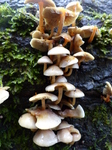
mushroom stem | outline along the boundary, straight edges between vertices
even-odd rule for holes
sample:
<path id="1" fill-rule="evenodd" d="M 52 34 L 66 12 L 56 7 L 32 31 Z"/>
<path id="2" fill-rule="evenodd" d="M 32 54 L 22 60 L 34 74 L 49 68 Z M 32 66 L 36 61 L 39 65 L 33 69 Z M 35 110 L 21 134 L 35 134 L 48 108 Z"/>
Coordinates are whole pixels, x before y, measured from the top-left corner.
<path id="1" fill-rule="evenodd" d="M 70 76 L 72 73 L 73 69 L 71 68 L 70 68 L 68 73 L 63 74 L 66 76 Z"/>
<path id="2" fill-rule="evenodd" d="M 93 29 L 93 31 L 88 41 L 88 43 L 91 43 L 93 40 L 97 30 L 97 29 L 96 25 Z"/>
<path id="3" fill-rule="evenodd" d="M 52 27 L 51 30 L 50 34 L 48 38 L 48 39 L 52 38 L 54 31 L 54 27 Z"/>
<path id="4" fill-rule="evenodd" d="M 58 35 L 60 35 L 62 31 L 63 25 L 64 19 L 65 21 L 65 12 L 63 11 L 60 15 L 60 22 L 58 26 L 57 36 Z"/>
<path id="5" fill-rule="evenodd" d="M 64 73 L 66 73 L 68 71 L 68 67 L 69 66 L 65 67 Z"/>
<path id="6" fill-rule="evenodd" d="M 44 73 L 47 68 L 47 63 L 44 63 L 43 72 Z"/>
<path id="7" fill-rule="evenodd" d="M 63 89 L 64 88 L 60 87 L 58 89 L 58 99 L 55 103 L 56 105 L 59 104 L 62 98 L 63 93 Z"/>
<path id="8" fill-rule="evenodd" d="M 74 109 L 73 105 L 69 102 L 65 100 L 62 100 L 61 103 L 61 109 L 63 105 L 65 105 L 72 109 Z"/>
<path id="9" fill-rule="evenodd" d="M 76 102 L 76 98 L 73 98 L 72 105 L 74 106 Z"/>
<path id="10" fill-rule="evenodd" d="M 42 108 L 44 111 L 46 107 L 45 104 L 45 99 L 43 98 L 41 102 L 42 102 Z"/>
<path id="11" fill-rule="evenodd" d="M 57 60 L 56 65 L 59 65 L 61 56 L 59 55 L 57 55 Z"/>
<path id="12" fill-rule="evenodd" d="M 40 32 L 44 33 L 43 24 L 43 2 L 40 1 L 39 4 L 39 19 L 40 17 L 39 26 Z"/>
<path id="13" fill-rule="evenodd" d="M 52 76 L 51 79 L 51 84 L 55 83 L 55 76 Z"/>
<path id="14" fill-rule="evenodd" d="M 63 42 L 63 47 L 66 46 L 66 45 L 68 42 L 65 38 L 64 44 Z"/>

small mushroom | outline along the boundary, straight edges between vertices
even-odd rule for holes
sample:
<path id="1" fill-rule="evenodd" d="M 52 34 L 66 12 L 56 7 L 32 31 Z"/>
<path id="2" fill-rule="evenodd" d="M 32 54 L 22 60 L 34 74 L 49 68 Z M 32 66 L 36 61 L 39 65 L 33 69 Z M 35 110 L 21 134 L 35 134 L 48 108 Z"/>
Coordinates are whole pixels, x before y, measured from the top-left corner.
<path id="1" fill-rule="evenodd" d="M 41 94 L 37 94 L 30 98 L 29 101 L 32 102 L 38 102 L 36 101 L 41 100 L 42 104 L 42 109 L 45 109 L 46 108 L 45 101 L 46 100 L 48 99 L 52 101 L 55 101 L 59 98 L 55 95 L 50 93 L 39 93 Z"/>
<path id="2" fill-rule="evenodd" d="M 50 49 L 48 48 L 54 46 L 52 45 L 53 41 L 54 40 L 50 40 L 40 39 L 34 38 L 32 39 L 31 39 L 30 43 L 31 47 L 32 47 L 42 52 L 46 52 Z"/>
<path id="3" fill-rule="evenodd" d="M 37 145 L 43 147 L 49 147 L 57 143 L 58 143 L 58 141 L 57 137 L 53 131 L 51 130 L 38 130 L 35 134 L 33 138 L 33 142 Z"/>
<path id="4" fill-rule="evenodd" d="M 9 87 L 0 87 L 0 104 L 4 102 L 5 100 L 9 98 L 9 93 L 10 92 L 6 91 Z"/>
<path id="5" fill-rule="evenodd" d="M 60 62 L 61 56 L 65 54 L 69 54 L 68 55 L 70 54 L 69 50 L 65 48 L 61 45 L 57 45 L 59 46 L 54 47 L 48 51 L 48 55 L 50 56 L 55 55 L 53 56 L 57 56 L 57 64 L 56 62 L 57 66 Z"/>
<path id="6" fill-rule="evenodd" d="M 27 113 L 23 114 L 19 119 L 18 122 L 20 126 L 25 128 L 33 130 L 38 128 L 35 126 L 36 121 L 36 117 L 35 117 L 29 113 Z"/>
<path id="7" fill-rule="evenodd" d="M 51 0 L 25 0 L 25 3 L 38 3 L 39 7 L 39 19 L 40 17 L 39 26 L 40 32 L 44 33 L 43 22 L 43 8 L 48 7 L 56 7 L 54 2 Z"/>
<path id="8" fill-rule="evenodd" d="M 63 76 L 58 76 L 55 81 L 55 82 L 59 83 L 60 82 L 67 82 L 67 79 Z"/>
<path id="9" fill-rule="evenodd" d="M 78 59 L 78 61 L 79 67 L 81 62 L 86 62 L 93 61 L 94 60 L 94 56 L 87 52 L 83 52 L 85 51 L 81 52 L 78 52 L 73 55 L 74 56 Z"/>
<path id="10" fill-rule="evenodd" d="M 84 118 L 85 117 L 85 113 L 81 105 L 78 105 L 76 108 L 71 110 L 72 109 L 66 109 L 63 111 L 58 111 L 59 115 L 63 116 L 61 117 L 66 117 L 79 118 Z"/>
<path id="11" fill-rule="evenodd" d="M 47 64 L 53 64 L 53 63 L 48 56 L 45 56 L 41 57 L 40 60 L 39 58 L 37 63 L 40 64 L 44 64 L 43 73 L 44 73 L 47 68 Z"/>
<path id="12" fill-rule="evenodd" d="M 41 31 L 36 30 L 34 32 L 33 30 L 32 37 L 32 38 L 45 39 L 47 39 L 49 36 L 49 34 L 40 32 Z"/>
<path id="13" fill-rule="evenodd" d="M 66 91 L 64 94 L 68 97 L 73 98 L 72 104 L 74 107 L 76 100 L 76 98 L 79 98 L 84 97 L 84 93 L 80 90 L 76 88 L 74 91 Z"/>
<path id="14" fill-rule="evenodd" d="M 31 109 L 26 109 L 26 111 L 30 113 L 34 116 L 35 116 L 37 120 L 36 121 L 35 126 L 40 129 L 46 130 L 47 129 L 52 129 L 58 126 L 61 122 L 61 117 L 56 114 L 50 109 L 44 109 L 44 110 L 40 108 L 36 107 L 38 108 L 33 109 L 29 108 Z"/>
<path id="15" fill-rule="evenodd" d="M 66 121 L 62 121 L 54 130 L 59 130 L 71 127 L 72 126 L 74 125 L 70 124 Z"/>
<path id="16" fill-rule="evenodd" d="M 58 76 L 63 75 L 63 71 L 57 66 L 55 65 L 51 65 L 53 66 L 48 67 L 44 73 L 45 76 L 49 76 L 52 77 L 51 82 L 52 83 L 56 82 L 55 81 L 55 76 Z"/>
<path id="17" fill-rule="evenodd" d="M 58 99 L 55 103 L 55 104 L 59 104 L 62 98 L 63 92 L 63 90 L 70 91 L 71 90 L 75 90 L 75 86 L 67 82 L 63 83 L 65 82 L 60 82 L 62 83 L 56 83 L 49 85 L 44 89 L 47 91 L 55 91 L 55 89 L 58 89 Z"/>

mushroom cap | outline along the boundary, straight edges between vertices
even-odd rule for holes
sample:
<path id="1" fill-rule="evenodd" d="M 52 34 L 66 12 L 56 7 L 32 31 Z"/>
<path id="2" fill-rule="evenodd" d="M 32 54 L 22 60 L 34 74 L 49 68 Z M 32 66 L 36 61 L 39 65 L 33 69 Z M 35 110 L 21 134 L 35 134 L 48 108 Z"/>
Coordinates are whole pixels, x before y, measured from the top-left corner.
<path id="1" fill-rule="evenodd" d="M 57 143 L 58 143 L 58 141 L 57 137 L 53 131 L 51 130 L 38 130 L 35 134 L 33 138 L 33 141 L 36 145 L 44 147 L 48 147 L 53 145 Z"/>
<path id="2" fill-rule="evenodd" d="M 43 6 L 44 8 L 47 7 L 55 7 L 56 6 L 54 2 L 51 0 L 25 0 L 24 4 L 25 2 L 25 4 L 28 3 L 36 3 L 43 2 Z"/>
<path id="3" fill-rule="evenodd" d="M 79 67 L 78 63 L 75 63 L 75 64 L 68 66 L 68 68 L 79 69 Z"/>
<path id="4" fill-rule="evenodd" d="M 68 3 L 66 7 L 67 9 L 76 13 L 76 12 L 80 13 L 82 10 L 83 12 L 83 10 L 82 6 L 81 6 L 79 1 L 74 1 L 69 3 Z"/>
<path id="5" fill-rule="evenodd" d="M 111 97 L 112 93 L 112 86 L 111 85 L 107 80 L 106 83 L 104 90 L 103 88 L 103 94 L 106 95 L 110 95 Z"/>
<path id="6" fill-rule="evenodd" d="M 26 113 L 24 114 L 20 117 L 18 121 L 19 125 L 25 128 L 30 129 L 37 129 L 36 125 L 35 127 L 36 119 L 33 115 L 30 114 L 30 113 Z"/>
<path id="7" fill-rule="evenodd" d="M 73 139 L 73 137 L 68 129 L 62 129 L 57 132 L 57 137 L 59 141 L 60 142 L 67 143 L 71 143 Z"/>
<path id="8" fill-rule="evenodd" d="M 32 36 L 32 38 L 36 38 L 41 39 L 41 38 L 45 39 L 49 37 L 49 34 L 45 33 L 42 33 L 38 30 L 34 30 L 36 31 L 33 31 Z"/>
<path id="9" fill-rule="evenodd" d="M 54 110 L 61 110 L 60 106 L 53 104 L 48 104 L 48 108 L 50 108 Z"/>
<path id="10" fill-rule="evenodd" d="M 9 94 L 10 93 L 2 88 L 0 88 L 0 104 L 3 103 L 7 98 L 8 100 Z"/>
<path id="11" fill-rule="evenodd" d="M 63 76 L 58 76 L 55 81 L 55 82 L 59 82 L 57 83 L 62 82 L 67 82 L 67 79 Z"/>
<path id="12" fill-rule="evenodd" d="M 81 58 L 82 60 L 82 57 L 84 62 L 93 61 L 94 60 L 94 56 L 87 52 L 81 51 L 83 52 L 78 52 L 73 55 L 74 56 L 78 58 L 79 60 Z"/>
<path id="13" fill-rule="evenodd" d="M 49 85 L 44 89 L 47 91 L 55 91 L 55 89 L 57 89 L 59 87 L 63 87 L 64 90 L 70 91 L 71 90 L 75 90 L 75 86 L 67 82 L 63 83 L 65 82 L 58 82 L 60 83 L 55 83 L 51 85 Z"/>
<path id="14" fill-rule="evenodd" d="M 70 54 L 70 51 L 62 46 L 63 45 L 59 45 L 53 48 L 48 51 L 48 55 L 57 55 Z"/>
<path id="15" fill-rule="evenodd" d="M 79 118 L 84 118 L 85 117 L 85 113 L 81 105 L 78 105 L 76 108 L 71 110 L 72 109 L 65 109 L 64 111 L 60 111 L 58 112 L 60 116 L 61 115 L 62 117 L 66 117 Z"/>
<path id="16" fill-rule="evenodd" d="M 112 28 L 110 29 L 109 30 L 109 34 L 111 34 L 112 36 Z"/>
<path id="17" fill-rule="evenodd" d="M 33 102 L 37 102 L 38 100 L 47 99 L 52 100 L 50 101 L 55 101 L 59 98 L 55 95 L 50 93 L 39 93 L 41 94 L 37 94 L 30 98 L 29 101 Z"/>
<path id="18" fill-rule="evenodd" d="M 76 98 L 84 97 L 84 93 L 80 90 L 76 88 L 76 89 L 71 91 L 67 91 L 64 93 L 67 97 Z"/>
<path id="19" fill-rule="evenodd" d="M 63 71 L 57 66 L 55 65 L 53 65 L 49 67 L 45 70 L 44 75 L 47 76 L 58 76 L 63 75 Z"/>
<path id="20" fill-rule="evenodd" d="M 47 56 L 42 56 L 40 59 L 39 58 L 37 63 L 40 64 L 45 64 L 43 63 L 52 64 L 53 63 L 49 57 Z"/>
<path id="21" fill-rule="evenodd" d="M 56 114 L 50 109 L 46 109 L 44 110 L 39 110 L 39 113 L 35 116 L 37 117 L 37 121 L 35 125 L 36 125 L 37 128 L 45 130 L 47 129 L 51 129 L 56 127 L 61 123 L 61 119 L 60 116 L 59 116 Z"/>
<path id="22" fill-rule="evenodd" d="M 61 33 L 60 35 L 52 37 L 53 40 L 59 40 L 62 36 L 62 38 L 67 40 L 69 43 L 72 39 L 71 36 L 67 33 Z"/>
<path id="23" fill-rule="evenodd" d="M 61 68 L 65 68 L 66 67 L 74 64 L 78 62 L 78 59 L 73 56 L 66 56 L 62 58 L 59 65 Z"/>
<path id="24" fill-rule="evenodd" d="M 84 40 L 83 42 L 81 35 L 80 37 L 80 34 L 76 34 L 74 41 L 74 43 L 78 46 L 80 46 L 84 44 Z"/>
<path id="25" fill-rule="evenodd" d="M 59 126 L 56 127 L 55 130 L 60 130 L 66 128 L 68 128 L 74 125 L 70 124 L 66 121 L 62 121 L 59 125 Z"/>
<path id="26" fill-rule="evenodd" d="M 32 39 L 31 39 L 30 43 L 31 47 L 32 47 L 40 51 L 44 52 L 48 51 L 48 45 L 49 45 L 46 39 L 46 42 L 44 39 L 40 39 L 34 38 Z"/>

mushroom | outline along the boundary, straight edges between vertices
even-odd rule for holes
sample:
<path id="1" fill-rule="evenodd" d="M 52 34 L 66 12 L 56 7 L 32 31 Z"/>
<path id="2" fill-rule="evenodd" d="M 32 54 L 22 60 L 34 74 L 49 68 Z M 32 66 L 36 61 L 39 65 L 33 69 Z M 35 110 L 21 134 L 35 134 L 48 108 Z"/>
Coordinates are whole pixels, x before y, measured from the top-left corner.
<path id="1" fill-rule="evenodd" d="M 60 59 L 62 55 L 67 54 L 69 55 L 70 54 L 69 50 L 65 48 L 61 45 L 57 45 L 59 46 L 54 47 L 48 51 L 48 55 L 50 56 L 54 55 L 57 56 L 57 60 L 56 64 L 58 65 L 60 63 Z"/>
<path id="2" fill-rule="evenodd" d="M 112 36 L 112 28 L 110 29 L 109 30 L 109 34 L 111 34 Z"/>
<path id="3" fill-rule="evenodd" d="M 40 39 L 35 38 L 31 39 L 30 43 L 31 47 L 32 47 L 42 52 L 45 52 L 49 50 L 53 45 L 51 44 L 53 44 L 53 40 L 49 40 L 41 39 Z M 49 49 L 49 47 L 50 47 L 50 48 Z"/>
<path id="4" fill-rule="evenodd" d="M 78 18 L 80 12 L 84 10 L 83 9 L 82 6 L 81 6 L 79 1 L 74 1 L 76 2 L 71 2 L 66 6 L 66 10 L 67 9 L 75 13 L 76 15 L 77 13 L 77 17 L 75 18 Z M 75 21 L 73 24 L 72 22 L 72 26 L 75 26 Z"/>
<path id="5" fill-rule="evenodd" d="M 65 82 L 59 82 L 61 83 L 56 83 L 49 85 L 44 89 L 47 91 L 55 91 L 53 90 L 58 89 L 58 99 L 55 103 L 55 104 L 59 104 L 61 100 L 63 94 L 63 90 L 70 91 L 71 90 L 75 90 L 75 86 L 67 82 L 63 83 Z"/>
<path id="6" fill-rule="evenodd" d="M 38 102 L 36 101 L 41 100 L 42 104 L 42 109 L 45 109 L 46 108 L 45 101 L 47 99 L 52 100 L 50 101 L 55 101 L 59 98 L 55 95 L 50 93 L 39 93 L 41 94 L 37 94 L 30 98 L 29 101 L 32 102 Z"/>
<path id="7" fill-rule="evenodd" d="M 66 56 L 62 58 L 59 65 L 61 68 L 65 68 L 64 72 L 65 74 L 68 70 L 69 66 L 76 64 L 78 61 L 78 59 L 73 56 L 69 56 L 71 55 L 67 56 Z"/>
<path id="8" fill-rule="evenodd" d="M 35 30 L 34 32 L 33 30 L 32 37 L 32 38 L 45 39 L 47 39 L 49 36 L 49 34 L 40 32 L 39 30 Z"/>
<path id="9" fill-rule="evenodd" d="M 71 36 L 67 33 L 61 33 L 60 35 L 52 37 L 53 40 L 57 41 L 58 40 L 59 42 L 60 38 L 63 38 L 64 40 L 63 46 L 67 46 L 66 45 L 69 41 L 70 43 L 72 39 Z"/>
<path id="10" fill-rule="evenodd" d="M 67 117 L 78 118 L 84 118 L 85 117 L 85 113 L 81 105 L 79 105 L 74 109 L 66 109 L 63 111 L 58 111 L 59 115 L 63 117 Z"/>
<path id="11" fill-rule="evenodd" d="M 63 76 L 58 76 L 55 81 L 55 82 L 59 82 L 57 83 L 62 82 L 67 82 L 67 79 Z"/>
<path id="12" fill-rule="evenodd" d="M 25 0 L 25 3 L 38 3 L 39 7 L 39 19 L 40 17 L 39 26 L 40 32 L 44 33 L 43 22 L 43 8 L 48 7 L 56 7 L 54 2 L 51 0 Z"/>
<path id="13" fill-rule="evenodd" d="M 40 64 L 44 64 L 43 73 L 44 73 L 47 68 L 47 64 L 52 64 L 53 63 L 48 56 L 45 56 L 41 57 L 40 60 L 39 58 L 37 63 Z"/>
<path id="14" fill-rule="evenodd" d="M 4 102 L 5 100 L 9 98 L 9 92 L 5 90 L 9 89 L 9 87 L 0 87 L 0 104 Z"/>
<path id="15" fill-rule="evenodd" d="M 68 97 L 73 98 L 72 104 L 74 107 L 76 100 L 76 98 L 80 98 L 85 96 L 83 92 L 80 90 L 76 88 L 74 91 L 66 91 L 64 94 Z"/>
<path id="16" fill-rule="evenodd" d="M 52 83 L 56 82 L 55 81 L 55 76 L 58 76 L 63 75 L 63 71 L 57 66 L 55 65 L 51 65 L 53 66 L 48 67 L 44 73 L 45 76 L 49 76 L 52 77 L 51 82 Z"/>
<path id="17" fill-rule="evenodd" d="M 75 39 L 74 37 L 73 50 L 74 53 L 80 52 L 83 52 L 83 49 L 80 47 L 84 44 L 84 40 L 83 42 L 81 35 L 80 37 L 80 34 L 76 34 Z M 71 51 L 71 50 L 70 49 L 70 51 Z"/>
<path id="18" fill-rule="evenodd" d="M 112 96 L 112 87 L 111 84 L 108 81 L 106 81 L 106 84 L 103 90 L 103 93 L 105 96 L 101 96 L 102 99 L 106 102 L 110 102 L 110 96 Z M 105 97 L 106 96 L 106 97 Z"/>
<path id="19" fill-rule="evenodd" d="M 18 122 L 20 126 L 25 128 L 33 130 L 38 128 L 35 126 L 36 121 L 36 117 L 35 117 L 29 113 L 27 113 L 23 114 L 19 119 Z"/>
<path id="20" fill-rule="evenodd" d="M 62 121 L 54 130 L 59 130 L 71 127 L 72 126 L 74 125 L 70 124 L 66 121 Z"/>
<path id="21" fill-rule="evenodd" d="M 57 143 L 58 143 L 58 141 L 57 137 L 53 131 L 51 130 L 38 130 L 35 134 L 33 138 L 33 141 L 36 145 L 44 147 L 49 147 Z"/>
<path id="22" fill-rule="evenodd" d="M 81 52 L 78 52 L 73 55 L 74 56 L 78 59 L 78 61 L 79 67 L 81 62 L 86 62 L 93 61 L 94 60 L 94 56 L 87 52 L 83 52 L 85 51 Z"/>
<path id="23" fill-rule="evenodd" d="M 40 108 L 36 107 L 38 108 L 33 109 L 29 108 L 31 109 L 26 109 L 26 111 L 30 113 L 34 116 L 35 116 L 37 120 L 35 124 L 36 127 L 43 130 L 50 129 L 52 129 L 58 126 L 61 122 L 61 117 L 56 114 L 50 109 L 44 109 L 44 110 Z"/>

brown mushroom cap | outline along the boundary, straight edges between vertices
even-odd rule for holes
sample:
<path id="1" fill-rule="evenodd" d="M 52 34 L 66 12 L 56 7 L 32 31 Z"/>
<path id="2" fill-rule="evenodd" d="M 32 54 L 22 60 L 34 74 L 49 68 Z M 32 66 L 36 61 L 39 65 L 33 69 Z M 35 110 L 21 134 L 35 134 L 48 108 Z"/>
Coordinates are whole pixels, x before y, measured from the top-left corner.
<path id="1" fill-rule="evenodd" d="M 37 129 L 37 127 L 35 125 L 36 121 L 36 117 L 35 117 L 29 113 L 26 113 L 24 114 L 20 117 L 18 121 L 19 125 L 25 128 L 30 129 Z"/>
<path id="2" fill-rule="evenodd" d="M 81 105 L 78 105 L 76 108 L 71 110 L 72 109 L 65 109 L 64 111 L 60 111 L 58 112 L 60 116 L 61 115 L 62 117 L 66 117 L 79 118 L 84 118 L 85 117 L 85 113 Z"/>
<path id="3" fill-rule="evenodd" d="M 5 90 L 4 90 L 3 86 L 2 89 L 0 86 L 0 104 L 3 103 L 7 98 L 8 100 L 9 94 L 9 92 Z"/>
<path id="4" fill-rule="evenodd" d="M 57 143 L 58 143 L 58 141 L 57 137 L 53 131 L 51 130 L 38 130 L 34 136 L 33 139 L 33 141 L 36 145 L 44 147 L 49 147 Z"/>
<path id="5" fill-rule="evenodd" d="M 40 31 L 36 30 L 34 32 L 33 30 L 32 37 L 32 38 L 36 38 L 40 39 L 44 38 L 42 39 L 47 39 L 49 36 L 49 34 L 45 33 L 41 33 Z"/>
<path id="6" fill-rule="evenodd" d="M 83 10 L 82 6 L 81 6 L 79 1 L 75 1 L 68 3 L 66 7 L 67 9 L 75 13 L 77 13 L 75 12 L 79 13 Z"/>

